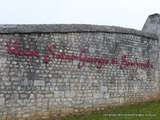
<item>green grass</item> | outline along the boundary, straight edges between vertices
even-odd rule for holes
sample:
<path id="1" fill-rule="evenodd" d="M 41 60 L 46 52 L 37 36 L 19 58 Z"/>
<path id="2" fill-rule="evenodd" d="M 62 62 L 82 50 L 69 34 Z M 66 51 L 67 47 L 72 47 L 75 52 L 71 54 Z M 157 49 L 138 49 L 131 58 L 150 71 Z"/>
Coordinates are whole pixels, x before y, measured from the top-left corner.
<path id="1" fill-rule="evenodd" d="M 134 105 L 129 105 L 113 107 L 108 111 L 110 112 L 105 111 L 89 113 L 78 115 L 73 115 L 62 118 L 62 120 L 160 120 L 160 101 L 153 101 L 155 102 L 150 102 L 142 103 Z M 131 116 L 126 116 L 129 115 Z M 111 115 L 113 116 L 110 116 Z M 121 116 L 118 116 L 119 115 Z"/>

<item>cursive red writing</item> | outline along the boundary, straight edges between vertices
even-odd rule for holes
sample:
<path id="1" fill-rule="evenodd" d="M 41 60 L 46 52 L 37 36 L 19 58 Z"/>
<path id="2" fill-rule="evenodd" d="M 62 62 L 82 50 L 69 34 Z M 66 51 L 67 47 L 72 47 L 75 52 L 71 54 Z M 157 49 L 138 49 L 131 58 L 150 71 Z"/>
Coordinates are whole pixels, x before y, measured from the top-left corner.
<path id="1" fill-rule="evenodd" d="M 109 59 L 102 57 L 98 57 L 85 55 L 85 50 L 81 50 L 80 54 L 78 55 L 73 54 L 69 54 L 62 52 L 57 51 L 56 46 L 53 44 L 49 44 L 46 49 L 46 53 L 42 55 L 44 59 L 44 63 L 48 63 L 50 59 L 50 57 L 51 55 L 53 59 L 58 59 L 71 61 L 75 60 L 79 61 L 78 66 L 78 68 L 84 67 L 85 63 L 91 63 L 95 64 L 98 69 L 103 68 L 101 67 L 109 63 L 113 65 L 118 65 L 122 68 L 127 67 L 132 67 L 149 68 L 153 68 L 153 67 L 152 63 L 151 65 L 148 59 L 146 62 L 139 61 L 141 62 L 135 61 L 129 61 L 127 57 L 127 55 L 123 55 L 120 62 L 117 58 L 112 58 L 110 63 Z M 40 57 L 40 52 L 36 50 L 30 50 L 32 49 L 24 50 L 20 47 L 19 43 L 15 42 L 16 43 L 7 43 L 6 48 L 7 46 L 7 52 L 10 54 L 14 54 L 16 56 L 26 56 L 30 58 L 31 57 Z"/>

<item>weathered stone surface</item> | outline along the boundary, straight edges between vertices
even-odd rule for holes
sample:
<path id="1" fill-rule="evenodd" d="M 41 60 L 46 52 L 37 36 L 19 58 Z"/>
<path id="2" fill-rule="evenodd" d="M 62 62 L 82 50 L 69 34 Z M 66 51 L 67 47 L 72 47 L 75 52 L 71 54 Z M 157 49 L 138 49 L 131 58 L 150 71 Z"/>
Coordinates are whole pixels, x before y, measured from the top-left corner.
<path id="1" fill-rule="evenodd" d="M 148 33 L 152 33 L 153 35 L 153 33 L 157 35 L 158 37 L 158 42 L 157 46 L 159 47 L 153 48 L 154 53 L 155 52 L 156 54 L 158 51 L 157 57 L 156 61 L 157 59 L 157 64 L 156 66 L 158 70 L 158 71 L 155 72 L 155 78 L 158 82 L 160 79 L 160 57 L 159 58 L 158 56 L 160 56 L 160 18 L 160 14 L 155 13 L 155 14 L 150 15 L 147 19 L 146 22 L 143 27 L 142 31 Z M 159 85 L 159 89 L 160 91 L 160 87 Z"/>
<path id="2" fill-rule="evenodd" d="M 0 94 L 0 110 L 2 115 L 17 116 L 27 116 L 32 113 L 37 112 L 45 112 L 51 110 L 74 109 L 91 107 L 95 108 L 101 106 L 121 104 L 127 102 L 132 102 L 143 101 L 145 97 L 149 95 L 154 96 L 154 93 L 159 93 L 159 80 L 157 76 L 159 55 L 158 49 L 158 39 L 156 35 L 136 30 L 124 28 L 108 26 L 84 25 L 1 25 L 0 28 Z"/>

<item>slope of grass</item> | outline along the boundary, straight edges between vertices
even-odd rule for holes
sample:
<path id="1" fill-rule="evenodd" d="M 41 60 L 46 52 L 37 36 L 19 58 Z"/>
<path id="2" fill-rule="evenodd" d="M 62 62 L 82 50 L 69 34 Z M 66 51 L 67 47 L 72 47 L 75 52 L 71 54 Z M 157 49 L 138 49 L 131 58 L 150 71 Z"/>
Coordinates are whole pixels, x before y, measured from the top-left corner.
<path id="1" fill-rule="evenodd" d="M 123 106 L 113 107 L 107 112 L 107 111 L 96 112 L 88 114 L 75 115 L 69 116 L 62 118 L 62 120 L 160 120 L 160 101 L 153 101 L 155 102 L 150 102 L 142 103 L 134 105 L 127 105 Z"/>

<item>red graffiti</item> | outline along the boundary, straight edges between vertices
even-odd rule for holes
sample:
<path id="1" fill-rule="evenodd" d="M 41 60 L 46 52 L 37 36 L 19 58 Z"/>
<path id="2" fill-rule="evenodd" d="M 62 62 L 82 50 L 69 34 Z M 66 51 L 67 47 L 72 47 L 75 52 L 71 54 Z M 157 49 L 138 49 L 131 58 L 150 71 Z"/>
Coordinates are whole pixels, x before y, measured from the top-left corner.
<path id="1" fill-rule="evenodd" d="M 128 61 L 128 59 L 126 55 L 125 55 L 123 56 L 122 57 L 121 65 L 128 67 L 129 66 L 134 66 L 142 68 L 153 68 L 153 67 L 152 63 L 151 65 L 148 59 L 146 63 L 144 62 L 132 61 Z"/>
<path id="2" fill-rule="evenodd" d="M 7 43 L 6 47 L 7 45 L 7 50 L 9 54 L 13 54 L 17 56 L 25 56 L 30 57 L 28 56 L 33 57 L 35 57 L 33 56 L 38 57 L 39 57 L 39 52 L 34 50 L 22 50 L 18 43 L 17 42 L 15 43 Z"/>
<path id="3" fill-rule="evenodd" d="M 119 64 L 119 61 L 115 58 L 113 58 L 111 62 L 113 64 Z"/>
<path id="4" fill-rule="evenodd" d="M 79 61 L 78 66 L 78 68 L 82 68 L 85 64 L 86 63 L 91 63 L 95 64 L 98 69 L 99 69 L 103 66 L 107 64 L 118 65 L 121 67 L 119 68 L 132 67 L 149 68 L 153 68 L 153 67 L 152 63 L 151 65 L 148 59 L 146 63 L 144 62 L 138 62 L 137 60 L 135 61 L 129 61 L 126 55 L 123 55 L 120 62 L 119 60 L 118 62 L 117 58 L 112 58 L 110 62 L 109 59 L 102 57 L 89 56 L 85 55 L 85 51 L 86 50 L 82 49 L 79 55 L 69 54 L 65 54 L 67 53 L 57 51 L 56 47 L 54 44 L 48 45 L 46 49 L 46 53 L 41 56 L 44 57 L 44 62 L 47 64 L 49 62 L 50 58 L 51 55 L 53 59 L 58 59 L 71 61 L 75 60 Z M 29 50 L 31 49 L 25 50 L 23 50 L 18 42 L 12 42 L 14 43 L 8 42 L 6 46 L 9 54 L 13 54 L 17 56 L 27 56 L 28 58 L 35 57 L 40 57 L 40 52 L 35 50 Z M 30 63 L 34 63 L 36 62 L 32 62 Z"/>
<path id="5" fill-rule="evenodd" d="M 109 63 L 109 60 L 105 58 L 101 57 L 99 58 L 91 56 L 87 56 L 83 55 L 83 53 L 81 52 L 85 52 L 84 51 L 80 52 L 80 54 L 77 56 L 73 54 L 67 54 L 63 52 L 60 52 L 56 51 L 56 48 L 54 44 L 53 46 L 51 45 L 49 46 L 48 47 L 46 53 L 44 56 L 44 62 L 47 63 L 49 62 L 49 55 L 53 55 L 51 56 L 55 59 L 68 60 L 70 61 L 77 60 L 79 61 L 78 68 L 80 68 L 84 66 L 85 64 L 85 62 L 91 63 L 95 63 L 97 67 L 97 68 L 101 68 L 103 64 L 104 65 Z"/>

